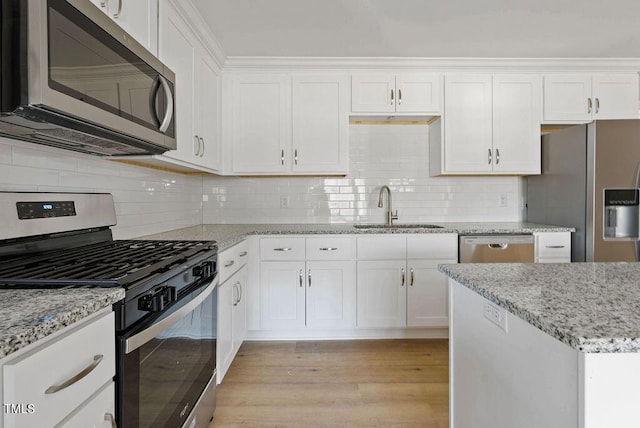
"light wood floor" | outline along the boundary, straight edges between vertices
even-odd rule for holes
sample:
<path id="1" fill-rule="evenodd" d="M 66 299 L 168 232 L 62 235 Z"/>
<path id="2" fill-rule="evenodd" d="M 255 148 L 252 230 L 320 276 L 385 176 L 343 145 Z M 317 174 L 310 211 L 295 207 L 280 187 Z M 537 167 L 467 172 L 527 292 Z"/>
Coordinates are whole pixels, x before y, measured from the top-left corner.
<path id="1" fill-rule="evenodd" d="M 353 341 L 247 342 L 243 344 L 231 367 L 217 391 L 217 407 L 212 428 L 227 427 L 399 427 L 446 428 L 448 424 L 448 340 L 360 340 Z"/>

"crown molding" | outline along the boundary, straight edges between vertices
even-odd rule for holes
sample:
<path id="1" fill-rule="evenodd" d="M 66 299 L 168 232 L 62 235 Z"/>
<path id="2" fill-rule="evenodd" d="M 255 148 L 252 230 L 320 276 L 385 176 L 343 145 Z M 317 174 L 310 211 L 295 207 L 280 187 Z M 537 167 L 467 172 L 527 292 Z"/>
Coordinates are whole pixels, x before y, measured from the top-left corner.
<path id="1" fill-rule="evenodd" d="M 253 69 L 281 71 L 302 70 L 350 70 L 379 69 L 402 70 L 423 69 L 447 71 L 465 70 L 482 71 L 563 71 L 640 71 L 640 58 L 428 58 L 384 57 L 377 58 L 369 57 L 263 57 L 241 56 L 227 56 L 224 65 L 224 70 L 235 71 L 245 71 Z"/>
<path id="2" fill-rule="evenodd" d="M 202 44 L 209 54 L 213 57 L 219 68 L 223 67 L 227 59 L 226 53 L 221 44 L 211 31 L 209 27 L 193 4 L 189 1 L 170 0 L 172 5 L 187 22 Z"/>

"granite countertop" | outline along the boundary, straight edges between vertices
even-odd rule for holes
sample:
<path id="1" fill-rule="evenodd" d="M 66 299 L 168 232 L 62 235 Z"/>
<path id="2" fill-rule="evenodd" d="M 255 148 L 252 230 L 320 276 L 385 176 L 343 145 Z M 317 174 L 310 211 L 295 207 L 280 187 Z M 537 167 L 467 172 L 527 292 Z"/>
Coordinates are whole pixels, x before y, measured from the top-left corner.
<path id="1" fill-rule="evenodd" d="M 579 351 L 587 353 L 607 353 L 640 352 L 640 263 L 559 263 L 555 264 L 474 264 L 440 265 L 439 270 L 460 283 L 546 333 Z"/>
<path id="2" fill-rule="evenodd" d="M 244 239 L 249 235 L 313 234 L 374 234 L 397 233 L 447 233 L 470 234 L 509 234 L 543 232 L 574 232 L 573 228 L 553 226 L 521 222 L 461 222 L 455 223 L 438 222 L 433 224 L 443 228 L 409 228 L 395 227 L 391 229 L 381 228 L 360 229 L 351 224 L 211 224 L 195 226 L 142 237 L 142 239 L 175 240 L 216 240 L 221 251 Z"/>
<path id="3" fill-rule="evenodd" d="M 22 289 L 18 290 L 12 289 L 0 290 L 0 358 L 6 357 L 24 347 L 88 316 L 124 298 L 126 292 L 121 288 L 65 288 L 61 289 Z"/>

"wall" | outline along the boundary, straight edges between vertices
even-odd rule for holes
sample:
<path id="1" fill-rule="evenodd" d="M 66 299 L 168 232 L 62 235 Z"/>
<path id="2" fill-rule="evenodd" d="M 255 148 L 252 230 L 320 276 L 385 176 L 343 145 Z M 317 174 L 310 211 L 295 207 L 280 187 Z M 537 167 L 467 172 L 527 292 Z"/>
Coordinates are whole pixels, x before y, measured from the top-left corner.
<path id="1" fill-rule="evenodd" d="M 108 192 L 114 195 L 118 225 L 113 229 L 115 239 L 124 239 L 184 227 L 200 224 L 202 220 L 201 200 L 202 196 L 202 178 L 198 175 L 183 175 L 132 166 L 106 160 L 93 156 L 55 149 L 0 137 L 0 191 Z"/>
<path id="2" fill-rule="evenodd" d="M 482 221 L 520 221 L 521 217 L 522 177 L 428 177 L 428 127 L 424 125 L 350 125 L 350 171 L 348 177 L 328 178 L 267 178 L 205 177 L 203 183 L 204 198 L 203 217 L 205 223 L 317 223 L 384 222 L 386 208 L 377 208 L 379 187 L 386 184 L 392 189 L 394 210 L 398 208 L 399 222 Z M 281 197 L 289 197 L 289 208 L 281 208 Z M 501 207 L 501 198 L 506 205 Z"/>

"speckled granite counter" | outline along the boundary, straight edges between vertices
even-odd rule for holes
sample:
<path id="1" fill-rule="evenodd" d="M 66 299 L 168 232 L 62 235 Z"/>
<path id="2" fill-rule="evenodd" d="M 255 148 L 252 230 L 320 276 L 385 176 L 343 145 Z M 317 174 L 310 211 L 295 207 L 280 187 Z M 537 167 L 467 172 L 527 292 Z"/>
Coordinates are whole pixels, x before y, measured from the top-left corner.
<path id="1" fill-rule="evenodd" d="M 221 250 L 225 249 L 242 240 L 248 235 L 310 234 L 370 234 L 393 233 L 447 233 L 470 234 L 508 234 L 542 232 L 563 232 L 574 231 L 574 228 L 560 227 L 520 222 L 468 223 L 431 223 L 443 228 L 403 228 L 399 227 L 391 229 L 378 228 L 364 229 L 355 228 L 352 224 L 240 224 L 200 225 L 147 236 L 142 239 L 181 240 L 216 240 Z"/>
<path id="2" fill-rule="evenodd" d="M 572 263 L 568 264 L 476 264 L 440 265 L 439 270 L 460 283 L 546 333 L 579 351 L 587 353 L 607 353 L 640 352 L 640 263 Z"/>
<path id="3" fill-rule="evenodd" d="M 0 290 L 0 359 L 24 347 L 123 299 L 125 294 L 124 289 L 118 288 L 70 288 L 51 290 Z"/>

